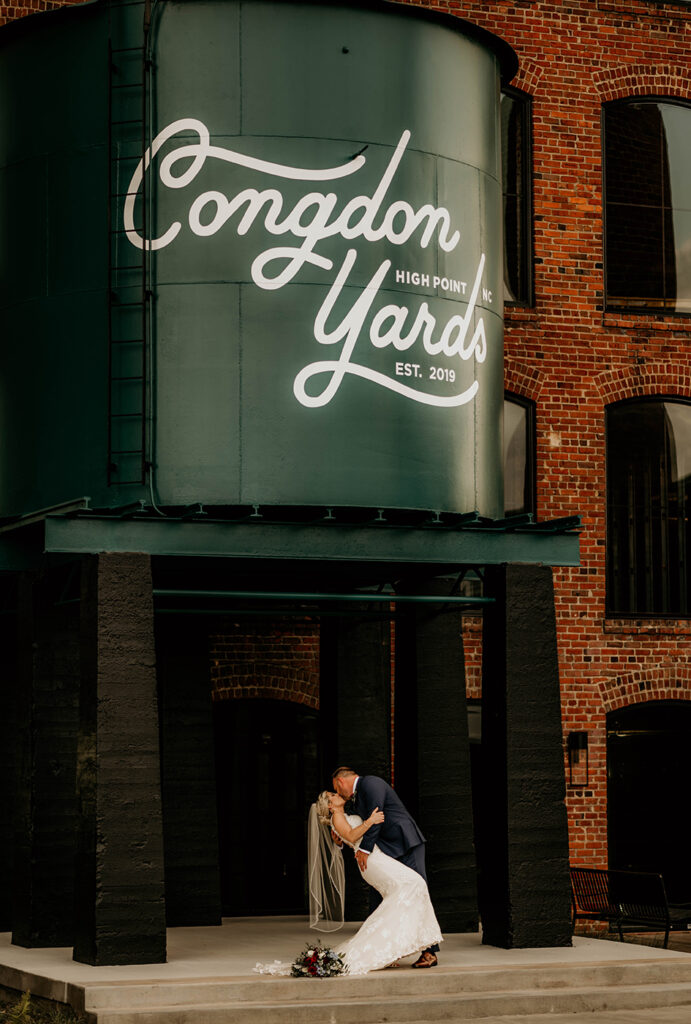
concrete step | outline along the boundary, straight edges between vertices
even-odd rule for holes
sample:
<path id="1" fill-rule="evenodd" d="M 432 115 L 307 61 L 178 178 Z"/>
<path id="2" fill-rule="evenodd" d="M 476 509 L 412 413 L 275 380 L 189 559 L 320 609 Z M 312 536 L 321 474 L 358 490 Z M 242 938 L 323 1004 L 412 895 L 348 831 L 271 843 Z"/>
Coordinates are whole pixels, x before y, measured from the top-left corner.
<path id="1" fill-rule="evenodd" d="M 682 960 L 568 965 L 540 965 L 507 968 L 455 969 L 437 968 L 431 971 L 415 971 L 405 968 L 374 973 L 361 977 L 315 980 L 260 976 L 250 978 L 200 979 L 192 981 L 140 982 L 91 984 L 85 988 L 84 1009 L 91 1011 L 127 1009 L 145 1009 L 158 1006 L 226 1005 L 248 1003 L 323 1003 L 330 1000 L 386 1000 L 392 998 L 427 998 L 431 995 L 458 997 L 474 993 L 520 992 L 544 989 L 575 989 L 674 984 L 691 984 L 691 957 Z"/>
<path id="2" fill-rule="evenodd" d="M 688 1005 L 656 1008 L 592 1011 L 568 1013 L 518 1015 L 514 1014 L 481 1018 L 478 1024 L 689 1024 L 690 1017 Z M 463 1018 L 454 1017 L 443 1024 L 464 1024 Z M 434 1024 L 434 1022 L 421 1021 L 417 1024 Z"/>
<path id="3" fill-rule="evenodd" d="M 582 987 L 526 988 L 517 990 L 440 993 L 431 988 L 427 992 L 410 995 L 383 996 L 372 992 L 369 999 L 336 990 L 330 982 L 319 982 L 324 998 L 307 1000 L 294 990 L 290 1002 L 270 985 L 266 986 L 264 998 L 224 1004 L 219 1003 L 163 1004 L 148 1007 L 94 1008 L 86 1006 L 90 1019 L 101 1024 L 384 1024 L 427 1024 L 513 1015 L 575 1013 L 677 1006 L 691 1006 L 691 982 L 660 984 L 612 985 Z"/>

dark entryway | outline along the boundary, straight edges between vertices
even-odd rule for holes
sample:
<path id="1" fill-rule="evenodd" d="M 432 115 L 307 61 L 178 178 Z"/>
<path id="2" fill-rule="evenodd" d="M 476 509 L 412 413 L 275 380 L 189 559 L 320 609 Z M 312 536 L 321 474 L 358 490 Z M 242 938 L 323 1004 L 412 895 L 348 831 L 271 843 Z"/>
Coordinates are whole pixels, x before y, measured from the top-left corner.
<path id="1" fill-rule="evenodd" d="M 214 701 L 214 717 L 222 911 L 225 916 L 300 914 L 307 913 L 306 884 L 306 824 L 309 808 L 319 790 L 317 729 L 318 713 L 297 704 L 282 700 L 233 699 Z"/>
<path id="2" fill-rule="evenodd" d="M 688 759 L 691 742 L 691 702 L 665 701 L 645 703 L 610 712 L 607 718 L 609 868 L 660 872 L 663 876 L 669 897 L 673 901 L 691 901 L 691 875 L 688 852 L 691 829 L 688 812 L 691 794 Z"/>

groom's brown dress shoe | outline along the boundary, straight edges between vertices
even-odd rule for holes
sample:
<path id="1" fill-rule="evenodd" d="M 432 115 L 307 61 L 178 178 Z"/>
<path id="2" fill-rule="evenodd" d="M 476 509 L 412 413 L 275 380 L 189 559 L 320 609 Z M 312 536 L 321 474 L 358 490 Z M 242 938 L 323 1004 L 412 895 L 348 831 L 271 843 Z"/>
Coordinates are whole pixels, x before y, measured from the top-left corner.
<path id="1" fill-rule="evenodd" d="M 411 966 L 416 969 L 429 968 L 437 966 L 438 962 L 436 955 L 432 953 L 425 951 L 420 956 Z"/>

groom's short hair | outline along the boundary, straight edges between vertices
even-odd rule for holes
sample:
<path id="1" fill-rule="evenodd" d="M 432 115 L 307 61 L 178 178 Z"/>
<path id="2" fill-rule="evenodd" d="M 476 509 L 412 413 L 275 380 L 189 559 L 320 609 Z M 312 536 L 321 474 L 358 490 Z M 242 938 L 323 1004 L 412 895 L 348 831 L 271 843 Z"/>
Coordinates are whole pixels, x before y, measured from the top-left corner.
<path id="1" fill-rule="evenodd" d="M 341 766 L 336 769 L 332 774 L 332 779 L 345 777 L 358 774 L 355 770 L 349 767 L 345 766 Z"/>

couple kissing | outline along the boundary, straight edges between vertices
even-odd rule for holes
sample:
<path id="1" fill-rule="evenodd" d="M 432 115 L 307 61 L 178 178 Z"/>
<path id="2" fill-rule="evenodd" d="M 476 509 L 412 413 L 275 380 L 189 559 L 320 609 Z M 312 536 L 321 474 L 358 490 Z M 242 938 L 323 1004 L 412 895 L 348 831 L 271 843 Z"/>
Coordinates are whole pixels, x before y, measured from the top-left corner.
<path id="1" fill-rule="evenodd" d="M 340 767 L 332 774 L 333 791 L 323 791 L 311 809 L 308 837 L 310 913 L 310 926 L 327 932 L 342 926 L 345 888 L 341 846 L 346 845 L 352 848 L 363 878 L 381 897 L 381 901 L 365 920 L 356 934 L 344 946 L 343 956 L 346 973 L 361 974 L 395 965 L 400 958 L 422 951 L 412 967 L 419 969 L 436 966 L 441 932 L 430 900 L 425 869 L 425 839 L 411 816 L 391 786 L 377 776 L 361 776 L 352 768 Z M 352 812 L 346 813 L 346 801 L 351 801 Z"/>

